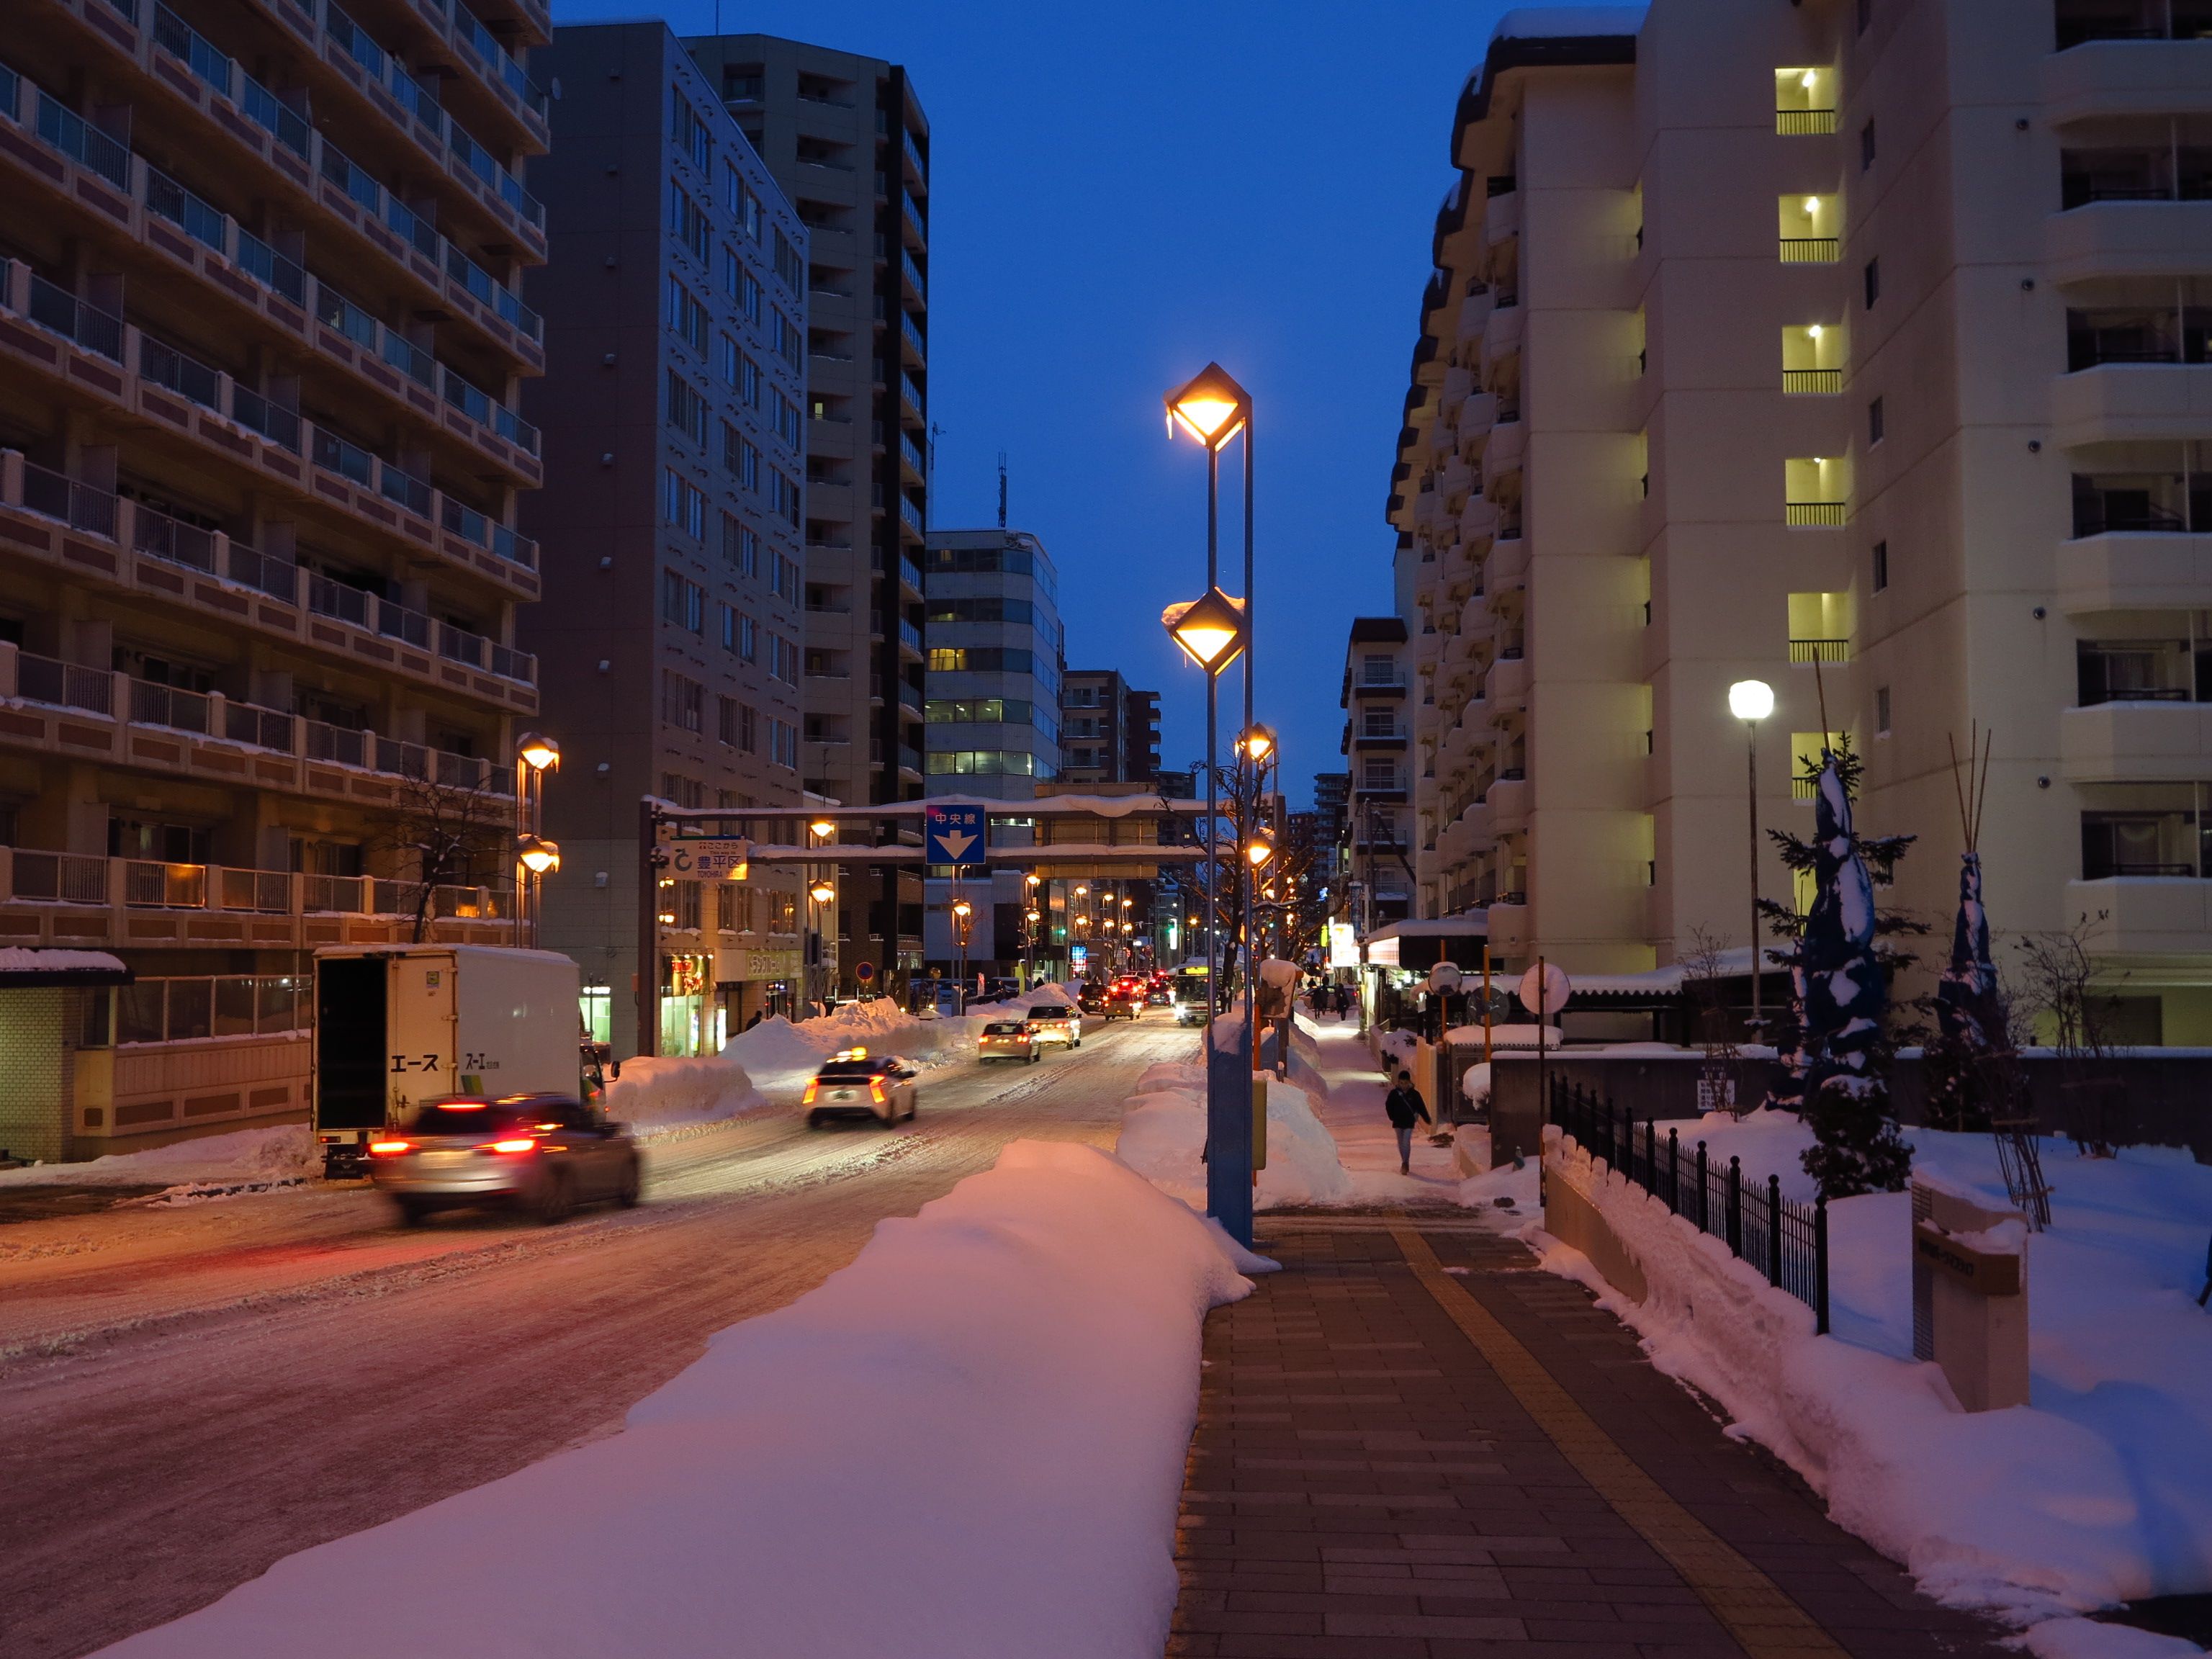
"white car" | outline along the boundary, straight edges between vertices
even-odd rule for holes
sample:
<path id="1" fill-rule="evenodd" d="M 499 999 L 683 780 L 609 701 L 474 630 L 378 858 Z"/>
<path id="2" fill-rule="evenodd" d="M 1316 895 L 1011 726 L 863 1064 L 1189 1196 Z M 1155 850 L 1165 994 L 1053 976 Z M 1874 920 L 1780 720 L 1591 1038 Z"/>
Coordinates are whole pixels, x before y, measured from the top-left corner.
<path id="1" fill-rule="evenodd" d="M 890 1126 L 915 1117 L 917 1109 L 919 1067 L 896 1056 L 871 1057 L 864 1048 L 843 1051 L 824 1063 L 806 1086 L 802 1098 L 810 1129 L 837 1117 L 869 1117 Z"/>
<path id="2" fill-rule="evenodd" d="M 1014 1060 L 1034 1064 L 1039 1057 L 1040 1048 L 1037 1032 L 1027 1020 L 993 1021 L 987 1024 L 978 1040 L 978 1063 L 998 1060 Z"/>
<path id="3" fill-rule="evenodd" d="M 1061 1002 L 1047 1002 L 1032 1006 L 1028 1018 L 1040 1042 L 1062 1044 L 1072 1048 L 1081 1047 L 1082 1036 L 1082 1015 L 1073 1005 Z"/>

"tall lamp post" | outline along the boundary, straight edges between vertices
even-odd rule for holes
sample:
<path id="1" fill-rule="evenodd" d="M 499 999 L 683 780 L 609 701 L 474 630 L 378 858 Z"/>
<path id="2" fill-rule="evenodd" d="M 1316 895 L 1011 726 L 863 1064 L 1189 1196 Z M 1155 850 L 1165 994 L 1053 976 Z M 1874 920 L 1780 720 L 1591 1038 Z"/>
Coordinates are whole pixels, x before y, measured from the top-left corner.
<path id="1" fill-rule="evenodd" d="M 516 915 L 513 931 L 515 945 L 534 948 L 538 942 L 538 908 L 542 875 L 558 869 L 558 845 L 543 839 L 544 775 L 559 769 L 561 748 L 555 739 L 533 732 L 523 734 L 516 743 L 517 819 L 515 842 L 518 870 Z"/>
<path id="2" fill-rule="evenodd" d="M 1756 755 L 1758 723 L 1772 713 L 1775 700 L 1771 687 L 1762 680 L 1747 679 L 1732 684 L 1727 691 L 1730 713 L 1746 724 L 1747 755 L 1751 948 L 1752 1020 L 1755 1034 L 1764 1024 L 1759 939 L 1759 817 L 1757 807 Z"/>
<path id="3" fill-rule="evenodd" d="M 970 927 L 974 912 L 972 904 L 964 896 L 956 899 L 950 908 L 956 930 L 959 965 L 958 975 L 962 1000 L 964 1006 L 966 971 Z"/>
<path id="4" fill-rule="evenodd" d="M 1206 588 L 1200 599 L 1170 607 L 1162 620 L 1178 644 L 1207 674 L 1206 757 L 1206 871 L 1209 921 L 1218 917 L 1218 696 L 1219 675 L 1239 653 L 1246 656 L 1243 727 L 1250 726 L 1253 686 L 1249 646 L 1253 550 L 1251 404 L 1249 396 L 1218 364 L 1210 363 L 1196 377 L 1164 397 L 1170 437 L 1179 429 L 1200 441 L 1206 454 Z M 1208 937 L 1206 1056 L 1208 1210 L 1239 1243 L 1251 1243 L 1252 1147 L 1250 1054 L 1224 1059 L 1214 1047 L 1212 1018 L 1218 1010 L 1218 941 Z M 1233 599 L 1221 589 L 1218 539 L 1220 452 L 1237 434 L 1243 433 L 1245 598 Z"/>

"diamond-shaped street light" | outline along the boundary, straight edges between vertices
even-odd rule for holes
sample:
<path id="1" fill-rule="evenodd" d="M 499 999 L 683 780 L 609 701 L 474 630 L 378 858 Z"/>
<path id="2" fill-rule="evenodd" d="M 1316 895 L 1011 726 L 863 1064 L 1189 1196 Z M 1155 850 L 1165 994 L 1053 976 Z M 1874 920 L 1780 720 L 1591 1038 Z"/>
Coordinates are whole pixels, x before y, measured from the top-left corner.
<path id="1" fill-rule="evenodd" d="M 1217 363 L 1210 362 L 1197 376 L 1182 386 L 1164 395 L 1170 437 L 1178 426 L 1210 449 L 1218 451 L 1240 431 L 1249 418 L 1251 405 L 1248 392 Z"/>
<path id="2" fill-rule="evenodd" d="M 1162 613 L 1162 624 L 1184 653 L 1211 677 L 1218 677 L 1244 648 L 1244 616 L 1242 604 L 1215 586 L 1196 600 L 1170 605 Z"/>

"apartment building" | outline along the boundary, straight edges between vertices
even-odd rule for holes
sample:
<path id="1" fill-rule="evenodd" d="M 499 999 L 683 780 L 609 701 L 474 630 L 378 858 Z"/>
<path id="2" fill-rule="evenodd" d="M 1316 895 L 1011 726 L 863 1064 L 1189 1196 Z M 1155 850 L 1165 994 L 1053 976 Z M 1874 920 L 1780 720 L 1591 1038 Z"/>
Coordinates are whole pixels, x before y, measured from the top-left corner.
<path id="1" fill-rule="evenodd" d="M 1409 631 L 1403 618 L 1355 617 L 1351 625 L 1340 701 L 1347 715 L 1340 746 L 1347 759 L 1340 868 L 1346 884 L 1345 902 L 1336 910 L 1363 930 L 1416 915 L 1412 823 L 1413 781 L 1408 777 L 1409 738 L 1407 723 Z"/>
<path id="2" fill-rule="evenodd" d="M 599 1035 L 626 1054 L 637 1038 L 628 1006 L 639 965 L 640 799 L 651 794 L 681 807 L 789 807 L 800 800 L 806 229 L 698 66 L 662 21 L 562 27 L 538 67 L 561 85 L 553 153 L 532 169 L 553 221 L 553 257 L 529 289 L 545 319 L 548 370 L 528 404 L 544 434 L 549 481 L 525 511 L 550 578 L 546 599 L 525 616 L 525 638 L 542 658 L 563 667 L 545 686 L 544 726 L 563 744 L 562 769 L 548 793 L 548 832 L 562 845 L 562 866 L 545 882 L 540 942 L 578 959 Z M 677 882 L 653 896 L 660 916 L 659 1053 L 706 1053 L 802 980 L 799 872 L 758 871 L 747 883 Z"/>
<path id="3" fill-rule="evenodd" d="M 1151 782 L 1159 775 L 1159 694 L 1132 688 L 1118 671 L 1068 671 L 1063 679 L 1060 712 L 1061 732 L 1061 779 L 1069 787 L 1098 782 Z"/>
<path id="4" fill-rule="evenodd" d="M 543 367 L 540 319 L 521 300 L 520 273 L 545 257 L 544 217 L 520 168 L 548 143 L 546 100 L 519 56 L 547 34 L 546 8 L 531 0 L 363 5 L 357 19 L 326 0 L 262 9 L 194 0 L 21 1 L 0 38 L 0 933 L 10 946 L 96 947 L 121 957 L 137 982 L 88 1001 L 66 1043 L 112 1052 L 77 1057 L 70 1088 L 0 1125 L 0 1142 L 46 1157 L 81 1156 L 303 1110 L 307 1097 L 305 965 L 319 944 L 509 939 L 515 728 L 538 714 L 538 665 L 514 642 L 516 608 L 540 596 L 538 550 L 517 529 L 516 500 L 541 479 L 538 435 L 517 411 L 519 385 Z M 415 833 L 428 817 L 458 830 L 442 839 Z"/>
<path id="5" fill-rule="evenodd" d="M 902 66 L 762 34 L 691 39 L 685 43 L 809 229 L 805 593 L 809 621 L 801 763 L 806 787 L 851 805 L 919 799 L 923 792 L 921 553 L 928 514 L 928 124 Z M 865 959 L 886 973 L 920 965 L 921 894 L 917 878 L 884 868 L 866 902 L 848 888 L 844 908 L 847 964 Z"/>
<path id="6" fill-rule="evenodd" d="M 1056 568 L 1040 540 L 1018 530 L 932 531 L 925 554 L 927 584 L 925 766 L 929 793 L 1024 801 L 1055 789 L 1061 758 L 1058 710 L 1061 700 L 1064 632 L 1058 611 Z M 957 883 L 934 875 L 927 882 L 927 959 L 940 965 L 957 960 L 1012 962 L 1021 957 L 1021 926 L 1030 896 L 1018 872 Z M 950 907 L 962 896 L 976 907 L 965 952 L 961 951 Z"/>
<path id="7" fill-rule="evenodd" d="M 1731 681 L 1765 679 L 1778 702 L 1755 736 L 1762 823 L 1809 825 L 1799 758 L 1845 733 L 1865 762 L 1863 826 L 1921 838 L 1885 901 L 1948 927 L 1961 843 L 1949 756 L 1977 728 L 1996 738 L 1982 848 L 1998 934 L 2081 927 L 2135 1039 L 2197 1042 L 2212 1028 L 2212 927 L 2201 820 L 2212 750 L 2197 708 L 2205 586 L 2202 315 L 2212 255 L 2202 160 L 2212 100 L 2197 9 L 2127 0 L 1655 1 L 1650 7 L 1510 15 L 1461 98 L 1390 501 L 1401 608 L 1413 634 L 1419 896 L 1424 915 L 1488 905 L 1492 944 L 1509 961 L 1543 950 L 1573 969 L 1632 970 L 1679 959 L 1693 930 L 1746 942 L 1746 732 L 1727 712 Z M 1771 846 L 1759 848 L 1759 884 L 1770 897 L 1792 891 Z"/>

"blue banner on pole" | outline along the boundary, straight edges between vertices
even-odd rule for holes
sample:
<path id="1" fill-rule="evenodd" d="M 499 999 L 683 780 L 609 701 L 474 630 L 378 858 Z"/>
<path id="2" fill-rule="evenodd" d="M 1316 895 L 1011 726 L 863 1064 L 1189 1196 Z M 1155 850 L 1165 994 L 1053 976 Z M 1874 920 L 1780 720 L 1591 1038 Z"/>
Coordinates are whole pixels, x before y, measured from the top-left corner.
<path id="1" fill-rule="evenodd" d="M 929 805 L 925 810 L 925 862 L 932 866 L 951 866 L 965 870 L 980 870 L 985 867 L 985 851 L 988 844 L 985 810 L 981 805 Z"/>

